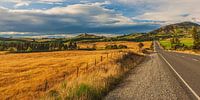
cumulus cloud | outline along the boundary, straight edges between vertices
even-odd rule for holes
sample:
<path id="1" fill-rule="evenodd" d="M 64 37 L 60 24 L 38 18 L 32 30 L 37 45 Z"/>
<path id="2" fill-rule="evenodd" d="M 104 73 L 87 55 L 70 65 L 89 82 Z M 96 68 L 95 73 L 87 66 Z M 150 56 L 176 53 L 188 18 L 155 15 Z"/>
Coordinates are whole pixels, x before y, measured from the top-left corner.
<path id="1" fill-rule="evenodd" d="M 76 4 L 70 5 L 63 7 L 55 7 L 48 9 L 43 10 L 39 9 L 26 10 L 18 9 L 6 9 L 0 8 L 0 27 L 1 27 L 0 31 L 4 31 L 25 32 L 56 32 L 60 33 L 63 32 L 70 32 L 74 33 L 87 32 L 120 32 L 129 31 L 139 27 L 137 27 L 135 22 L 133 22 L 131 18 L 127 17 L 120 13 L 118 13 L 113 10 L 105 8 L 104 5 L 107 5 L 111 3 L 107 1 L 103 2 L 88 3 L 80 4 Z M 149 27 L 151 28 L 155 27 L 153 25 Z M 47 1 L 51 1 L 49 0 L 44 0 Z"/>
<path id="2" fill-rule="evenodd" d="M 0 7 L 0 28 L 1 27 L 0 31 L 34 32 L 50 32 L 54 33 L 57 32 L 61 33 L 66 32 L 72 33 L 91 32 L 97 32 L 101 33 L 112 32 L 138 32 L 149 31 L 163 25 L 169 24 L 186 21 L 190 21 L 200 23 L 200 0 L 178 0 L 174 1 L 164 0 L 0 0 L 0 6 L 1 6 L 1 2 L 9 2 L 14 4 L 15 8 L 10 7 L 6 8 L 5 7 Z M 55 5 L 60 3 L 63 5 Z M 56 4 L 54 5 L 48 5 L 50 4 Z"/>
<path id="3" fill-rule="evenodd" d="M 134 16 L 133 19 L 141 20 L 148 20 L 158 22 L 162 22 L 159 24 L 170 24 L 185 21 L 192 21 L 198 23 L 200 23 L 198 19 L 200 18 L 200 10 L 199 12 L 200 7 L 200 5 L 199 7 L 200 1 L 198 0 L 177 0 L 173 1 L 165 0 L 118 0 L 118 2 L 128 5 L 130 5 L 132 4 L 144 6 L 144 8 L 140 8 L 144 10 L 144 13 L 140 15 Z M 151 7 L 150 9 L 146 9 L 145 6 L 147 6 Z M 185 15 L 187 16 L 184 16 Z M 163 23 L 164 22 L 166 23 Z"/>
<path id="4" fill-rule="evenodd" d="M 14 7 L 17 8 L 23 6 L 28 6 L 33 3 L 43 3 L 50 4 L 54 4 L 58 3 L 56 4 L 64 2 L 66 0 L 1 0 L 0 3 L 2 2 L 3 3 L 14 3 L 15 4 Z"/>
<path id="5" fill-rule="evenodd" d="M 28 2 L 19 2 L 21 3 L 17 3 L 15 6 L 15 8 L 17 8 L 23 6 L 29 6 L 30 3 Z"/>

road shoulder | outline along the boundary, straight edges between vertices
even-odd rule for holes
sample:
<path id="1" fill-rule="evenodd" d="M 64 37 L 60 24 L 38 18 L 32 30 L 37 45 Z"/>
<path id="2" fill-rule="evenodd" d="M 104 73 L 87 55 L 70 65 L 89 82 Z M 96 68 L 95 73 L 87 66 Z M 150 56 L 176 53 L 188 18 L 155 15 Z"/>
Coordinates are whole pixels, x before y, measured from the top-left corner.
<path id="1" fill-rule="evenodd" d="M 162 99 L 169 100 L 178 100 L 176 99 L 185 100 L 189 100 L 190 98 L 187 94 L 187 92 L 182 88 L 180 84 L 173 75 L 166 63 L 162 60 L 160 58 L 158 55 L 159 54 L 154 53 L 154 54 L 149 55 L 144 63 L 143 63 L 134 69 L 130 71 L 130 72 L 126 79 L 115 89 L 108 94 L 105 98 L 105 100 L 152 100 L 158 100 Z"/>

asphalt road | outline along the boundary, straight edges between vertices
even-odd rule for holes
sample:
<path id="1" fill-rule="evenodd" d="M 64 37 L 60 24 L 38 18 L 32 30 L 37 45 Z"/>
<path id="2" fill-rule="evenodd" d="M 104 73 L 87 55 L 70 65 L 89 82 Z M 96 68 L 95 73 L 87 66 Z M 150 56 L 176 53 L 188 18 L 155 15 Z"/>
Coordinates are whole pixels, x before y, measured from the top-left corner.
<path id="1" fill-rule="evenodd" d="M 200 100 L 199 95 L 200 97 L 200 56 L 196 55 L 180 53 L 166 51 L 160 48 L 159 44 L 156 42 L 154 42 L 155 46 L 154 44 L 155 51 L 159 54 L 161 59 L 163 59 L 168 66 L 171 67 L 172 70 L 178 78 L 177 79 L 181 81 L 192 95 L 197 99 Z"/>

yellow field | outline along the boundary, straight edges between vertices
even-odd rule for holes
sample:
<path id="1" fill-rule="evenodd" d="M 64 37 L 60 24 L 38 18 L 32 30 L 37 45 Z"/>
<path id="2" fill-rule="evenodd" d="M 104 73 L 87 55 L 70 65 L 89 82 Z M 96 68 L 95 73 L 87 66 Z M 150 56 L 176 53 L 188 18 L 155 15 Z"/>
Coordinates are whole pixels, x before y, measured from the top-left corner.
<path id="1" fill-rule="evenodd" d="M 100 78 L 109 76 L 117 73 L 114 66 L 118 66 L 113 60 L 121 57 L 127 50 L 122 51 L 120 50 L 103 50 L 99 51 L 69 51 L 51 52 L 37 53 L 3 54 L 5 53 L 0 54 L 0 98 L 3 99 L 15 99 L 13 100 L 22 99 L 27 100 L 45 96 L 46 93 L 52 89 L 58 88 L 61 82 L 67 80 L 69 84 L 74 84 L 73 81 L 77 81 L 77 78 L 81 76 L 83 78 L 78 80 L 79 82 L 82 80 L 82 82 L 89 82 L 88 79 L 93 79 L 102 80 L 98 78 Z M 137 43 L 131 42 L 119 42 L 126 44 L 131 50 L 138 51 L 137 47 Z M 101 66 L 104 65 L 104 70 L 101 70 L 105 73 L 103 75 L 99 69 L 96 73 L 97 66 Z M 97 43 L 98 47 L 102 47 L 109 42 L 101 42 Z M 144 47 L 150 47 L 151 42 L 146 42 Z M 96 78 L 95 75 L 99 74 L 103 77 Z"/>
<path id="2" fill-rule="evenodd" d="M 93 48 L 91 47 L 95 44 L 98 50 L 99 49 L 104 49 L 106 45 L 112 45 L 116 44 L 117 45 L 122 45 L 120 44 L 128 46 L 128 48 L 133 50 L 134 51 L 138 51 L 139 49 L 137 45 L 140 43 L 138 42 L 132 42 L 122 41 L 118 41 L 116 42 L 103 42 L 89 43 L 80 43 L 78 44 L 80 48 L 88 48 L 86 47 L 91 48 Z M 151 46 L 151 42 L 142 42 L 145 44 L 144 48 L 149 48 Z"/>

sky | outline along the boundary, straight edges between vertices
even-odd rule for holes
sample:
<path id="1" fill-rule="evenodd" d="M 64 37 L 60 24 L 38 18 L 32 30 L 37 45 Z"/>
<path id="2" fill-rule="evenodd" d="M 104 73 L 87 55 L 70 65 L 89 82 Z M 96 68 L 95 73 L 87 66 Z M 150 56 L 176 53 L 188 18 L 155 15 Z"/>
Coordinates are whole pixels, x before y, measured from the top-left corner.
<path id="1" fill-rule="evenodd" d="M 200 0 L 0 0 L 0 37 L 8 37 L 12 36 L 21 37 L 69 37 L 81 33 L 92 33 L 105 35 L 106 34 L 127 34 L 137 32 L 148 32 L 158 28 L 165 25 L 181 22 L 188 21 L 200 23 Z"/>

